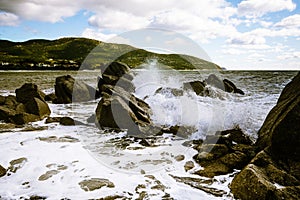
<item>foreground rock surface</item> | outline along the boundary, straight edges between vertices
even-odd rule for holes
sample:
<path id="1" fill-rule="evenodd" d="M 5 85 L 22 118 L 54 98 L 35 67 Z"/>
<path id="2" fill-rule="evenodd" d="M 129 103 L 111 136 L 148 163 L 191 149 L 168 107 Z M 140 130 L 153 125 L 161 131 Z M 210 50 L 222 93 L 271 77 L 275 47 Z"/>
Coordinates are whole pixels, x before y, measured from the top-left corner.
<path id="1" fill-rule="evenodd" d="M 256 144 L 259 152 L 251 161 L 233 180 L 231 184 L 231 190 L 235 197 L 241 199 L 300 199 L 300 111 L 300 72 L 284 89 L 275 107 L 271 110 L 259 132 L 259 137 Z"/>

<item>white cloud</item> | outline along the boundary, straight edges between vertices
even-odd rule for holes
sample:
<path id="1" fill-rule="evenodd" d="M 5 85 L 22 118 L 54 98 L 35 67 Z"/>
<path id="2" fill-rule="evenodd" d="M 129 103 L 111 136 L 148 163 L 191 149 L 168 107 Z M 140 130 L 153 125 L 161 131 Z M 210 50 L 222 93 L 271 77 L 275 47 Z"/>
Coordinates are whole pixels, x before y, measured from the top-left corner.
<path id="1" fill-rule="evenodd" d="M 291 28 L 293 28 L 300 27 L 300 15 L 298 14 L 294 14 L 296 15 L 292 15 L 287 17 L 283 19 L 279 22 L 274 25 L 276 27 Z"/>
<path id="2" fill-rule="evenodd" d="M 283 54 L 278 56 L 278 59 L 282 60 L 295 59 L 300 59 L 300 51 L 296 51 L 294 52 L 286 52 Z M 299 63 L 298 64 L 299 66 Z"/>
<path id="3" fill-rule="evenodd" d="M 19 17 L 14 14 L 5 12 L 0 12 L 0 26 L 17 26 L 19 23 Z"/>
<path id="4" fill-rule="evenodd" d="M 82 36 L 83 37 L 94 39 L 102 41 L 106 41 L 116 36 L 116 34 L 103 34 L 101 30 L 97 30 L 89 28 L 88 28 L 83 31 Z"/>
<path id="5" fill-rule="evenodd" d="M 54 23 L 59 21 L 63 21 L 63 17 L 69 17 L 74 15 L 82 8 L 84 1 L 82 0 L 75 1 L 71 0 L 49 0 L 45 1 L 33 0 L 13 0 L 15 1 L 7 0 L 1 0 L 0 7 L 1 5 L 1 10 L 12 13 L 22 18 L 27 20 L 31 20 L 44 21 Z"/>
<path id="6" fill-rule="evenodd" d="M 296 4 L 291 0 L 244 0 L 238 4 L 238 13 L 243 16 L 252 17 L 259 17 L 271 12 L 283 11 L 284 10 L 292 11 L 296 8 Z"/>

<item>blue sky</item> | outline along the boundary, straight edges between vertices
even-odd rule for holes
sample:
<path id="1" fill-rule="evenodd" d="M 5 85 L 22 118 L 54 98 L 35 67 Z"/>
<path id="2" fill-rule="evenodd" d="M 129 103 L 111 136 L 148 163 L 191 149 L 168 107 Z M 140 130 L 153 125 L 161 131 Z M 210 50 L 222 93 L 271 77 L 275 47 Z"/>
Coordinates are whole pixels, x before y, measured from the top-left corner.
<path id="1" fill-rule="evenodd" d="M 172 0 L 126 0 L 122 1 L 116 0 L 49 0 L 45 1 L 37 0 L 0 0 L 0 38 L 15 41 L 24 41 L 37 38 L 54 39 L 62 37 L 86 37 L 106 41 L 123 33 L 146 28 L 154 28 L 163 29 L 175 32 L 189 38 L 205 50 L 213 62 L 230 69 L 246 70 L 250 69 L 275 70 L 300 70 L 300 0 L 184 0 L 180 1 Z M 189 47 L 184 45 L 179 37 L 173 40 L 184 49 Z M 131 44 L 130 40 L 122 39 L 118 41 Z"/>

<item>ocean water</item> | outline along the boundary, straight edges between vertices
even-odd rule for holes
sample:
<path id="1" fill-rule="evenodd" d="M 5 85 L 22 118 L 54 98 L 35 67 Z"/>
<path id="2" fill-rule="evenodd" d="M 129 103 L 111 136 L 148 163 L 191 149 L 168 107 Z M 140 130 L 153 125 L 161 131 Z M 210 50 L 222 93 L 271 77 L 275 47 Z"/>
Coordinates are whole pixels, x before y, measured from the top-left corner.
<path id="1" fill-rule="evenodd" d="M 17 129 L 0 134 L 0 144 L 6 153 L 0 156 L 0 164 L 7 168 L 11 160 L 21 157 L 25 157 L 29 160 L 18 173 L 0 179 L 0 198 L 15 199 L 32 195 L 43 195 L 53 199 L 65 198 L 80 199 L 97 198 L 109 195 L 116 194 L 130 198 L 136 198 L 138 194 L 134 192 L 137 185 L 145 182 L 147 192 L 152 195 L 151 199 L 160 199 L 164 194 L 151 189 L 152 186 L 140 172 L 142 169 L 147 174 L 152 174 L 165 185 L 169 187 L 165 190 L 176 199 L 193 199 L 201 197 L 205 199 L 219 199 L 202 191 L 194 189 L 182 184 L 178 188 L 178 184 L 167 174 L 173 174 L 193 177 L 192 171 L 186 173 L 183 169 L 184 163 L 174 161 L 174 156 L 181 154 L 185 155 L 185 161 L 192 160 L 195 150 L 180 145 L 186 140 L 198 138 L 203 138 L 208 134 L 212 134 L 216 131 L 228 129 L 238 126 L 255 141 L 257 133 L 269 111 L 276 103 L 283 88 L 297 73 L 293 71 L 188 71 L 160 70 L 150 65 L 148 69 L 131 71 L 134 76 L 133 82 L 136 87 L 135 95 L 149 104 L 153 112 L 151 118 L 156 124 L 167 126 L 178 125 L 195 127 L 195 132 L 188 138 L 177 138 L 166 134 L 155 140 L 157 146 L 152 148 L 141 148 L 137 142 L 131 142 L 127 149 L 115 147 L 127 141 L 122 140 L 126 132 L 117 133 L 98 130 L 92 123 L 87 126 L 65 127 L 55 124 L 45 125 L 43 121 L 33 123 L 32 126 L 43 126 L 47 129 L 27 132 Z M 99 71 L 0 71 L 0 95 L 14 95 L 14 91 L 25 83 L 32 82 L 36 84 L 46 93 L 54 92 L 55 77 L 69 74 L 77 78 L 96 88 Z M 169 92 L 155 93 L 159 87 L 181 88 L 184 82 L 206 79 L 212 73 L 223 79 L 228 79 L 245 92 L 245 95 L 227 93 L 212 87 L 208 88 L 212 96 L 206 97 L 197 96 L 192 92 L 186 92 L 182 95 L 176 96 Z M 94 113 L 99 99 L 89 102 L 61 105 L 49 104 L 53 116 L 70 116 L 85 123 L 87 118 Z M 105 188 L 91 192 L 85 192 L 78 186 L 78 182 L 89 177 L 95 177 L 106 178 L 115 183 L 116 187 L 112 189 Z M 231 199 L 228 185 L 232 177 L 228 176 L 224 177 L 216 177 L 216 183 L 212 187 L 224 190 L 228 194 L 221 199 Z M 61 137 L 68 136 L 77 138 L 79 142 L 75 143 L 43 142 L 38 138 L 51 136 Z M 67 166 L 67 170 L 60 170 L 46 181 L 38 181 L 40 176 L 50 170 L 55 170 L 60 165 Z M 24 182 L 29 182 L 30 188 L 25 187 Z M 53 167 L 49 169 L 48 165 L 53 163 Z M 196 165 L 195 170 L 202 167 Z"/>

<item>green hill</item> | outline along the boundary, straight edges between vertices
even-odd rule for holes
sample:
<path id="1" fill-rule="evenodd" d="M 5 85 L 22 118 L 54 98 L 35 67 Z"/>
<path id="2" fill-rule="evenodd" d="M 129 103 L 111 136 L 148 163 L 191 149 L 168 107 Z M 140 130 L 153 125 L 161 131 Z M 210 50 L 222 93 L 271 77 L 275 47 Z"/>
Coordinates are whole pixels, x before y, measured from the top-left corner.
<path id="1" fill-rule="evenodd" d="M 159 54 L 150 52 L 142 49 L 138 49 L 128 45 L 107 43 L 95 40 L 83 38 L 62 38 L 55 40 L 45 40 L 41 39 L 31 40 L 24 42 L 13 42 L 5 40 L 0 40 L 0 68 L 5 69 L 77 69 L 81 66 L 81 69 L 95 69 L 107 64 L 113 60 L 117 60 L 126 63 L 133 68 L 140 66 L 143 63 L 150 59 L 157 59 L 158 62 L 169 67 L 176 69 L 220 69 L 220 67 L 210 62 L 191 56 L 174 54 Z"/>

